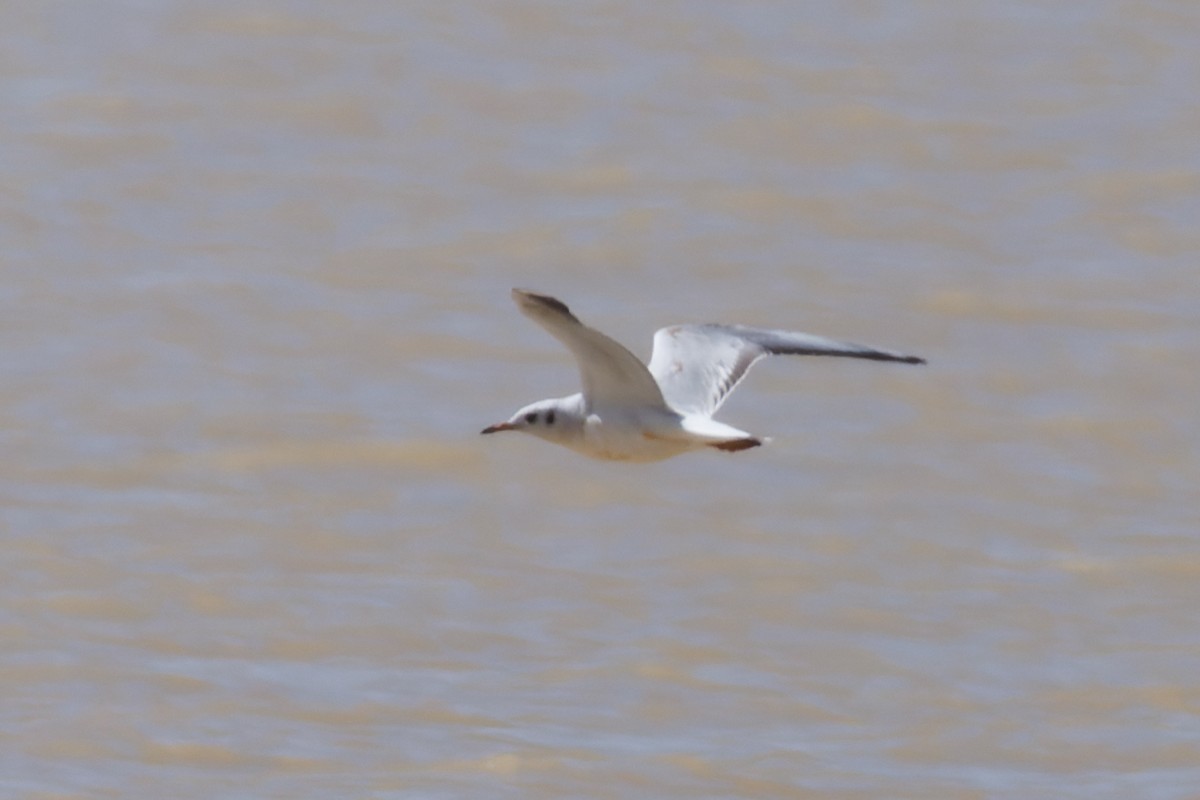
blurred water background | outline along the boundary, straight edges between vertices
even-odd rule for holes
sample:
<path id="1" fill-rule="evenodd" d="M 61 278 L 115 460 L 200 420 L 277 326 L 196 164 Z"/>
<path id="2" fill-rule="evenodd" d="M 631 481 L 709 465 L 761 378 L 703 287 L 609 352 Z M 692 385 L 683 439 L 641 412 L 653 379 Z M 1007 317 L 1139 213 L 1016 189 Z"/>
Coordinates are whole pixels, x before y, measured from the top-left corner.
<path id="1" fill-rule="evenodd" d="M 1200 798 L 1200 289 L 1200 8 L 1189 2 L 533 2 L 48 1 L 0 9 L 0 342 L 0 796 L 19 798 L 1171 798 Z M 720 417 L 775 442 L 744 454 L 701 453 L 646 467 L 593 462 L 529 438 L 476 435 L 524 403 L 577 386 L 570 357 L 510 304 L 512 285 L 550 292 L 642 355 L 661 324 L 719 320 L 793 328 L 926 355 L 928 367 L 782 358 L 759 366 Z"/>

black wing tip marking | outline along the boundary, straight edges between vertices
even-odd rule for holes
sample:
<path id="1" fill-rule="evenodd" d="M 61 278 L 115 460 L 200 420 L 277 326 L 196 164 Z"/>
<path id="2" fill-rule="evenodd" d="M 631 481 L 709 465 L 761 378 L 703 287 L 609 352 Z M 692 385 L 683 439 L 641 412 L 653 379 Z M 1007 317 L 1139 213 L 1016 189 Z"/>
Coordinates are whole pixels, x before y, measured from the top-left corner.
<path id="1" fill-rule="evenodd" d="M 905 355 L 880 351 L 869 351 L 861 352 L 848 351 L 844 352 L 800 352 L 794 354 L 823 355 L 838 357 L 846 357 L 870 360 L 918 365 L 923 365 L 927 363 L 925 358 L 917 356 Z M 792 354 L 785 352 L 779 354 Z"/>
<path id="2" fill-rule="evenodd" d="M 570 316 L 574 316 L 566 304 L 554 297 L 518 288 L 514 288 L 512 292 L 514 299 L 519 302 L 524 301 L 543 306 L 558 312 Z"/>
<path id="3" fill-rule="evenodd" d="M 922 357 L 866 348 L 837 350 L 806 347 L 774 347 L 764 346 L 764 350 L 771 355 L 802 355 L 851 358 L 918 365 L 923 365 L 927 363 L 926 359 Z"/>
<path id="4" fill-rule="evenodd" d="M 898 355 L 888 354 L 878 360 L 892 361 L 907 364 L 922 365 L 927 364 L 926 359 L 918 356 L 904 355 Z"/>

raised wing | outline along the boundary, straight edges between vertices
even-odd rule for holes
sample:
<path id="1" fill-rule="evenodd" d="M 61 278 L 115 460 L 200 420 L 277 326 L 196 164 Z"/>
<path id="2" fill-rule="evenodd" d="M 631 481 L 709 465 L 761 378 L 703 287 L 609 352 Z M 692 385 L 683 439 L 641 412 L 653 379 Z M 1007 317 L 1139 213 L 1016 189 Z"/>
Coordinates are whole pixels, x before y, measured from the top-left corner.
<path id="1" fill-rule="evenodd" d="M 925 359 L 803 333 L 711 324 L 670 326 L 656 332 L 649 370 L 658 384 L 668 405 L 681 413 L 713 414 L 743 378 L 755 362 L 768 355 L 809 355 L 849 357 L 916 364 L 925 363 Z"/>
<path id="2" fill-rule="evenodd" d="M 585 404 L 589 408 L 619 406 L 641 406 L 656 407 L 665 405 L 663 395 L 657 383 L 640 359 L 614 340 L 580 322 L 563 302 L 551 297 L 513 288 L 512 296 L 522 313 L 536 322 L 571 351 L 577 362 L 581 377 Z"/>

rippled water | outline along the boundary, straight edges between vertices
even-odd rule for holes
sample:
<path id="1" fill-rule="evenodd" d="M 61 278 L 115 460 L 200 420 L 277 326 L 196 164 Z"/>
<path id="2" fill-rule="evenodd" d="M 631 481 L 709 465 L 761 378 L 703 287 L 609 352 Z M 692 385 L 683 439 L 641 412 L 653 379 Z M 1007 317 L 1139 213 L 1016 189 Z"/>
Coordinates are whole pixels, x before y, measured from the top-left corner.
<path id="1" fill-rule="evenodd" d="M 11 798 L 489 797 L 1200 798 L 1200 414 L 1200 232 L 1200 13 L 1189 3 L 360 3 L 37 3 L 0 10 L 2 108 L 0 461 L 0 794 Z M 928 367 L 781 358 L 760 365 L 720 417 L 775 442 L 744 454 L 701 453 L 650 466 L 595 463 L 529 438 L 476 435 L 526 402 L 575 389 L 570 357 L 510 305 L 512 285 L 548 291 L 643 355 L 660 324 L 712 320 L 790 327 L 925 355 Z"/>

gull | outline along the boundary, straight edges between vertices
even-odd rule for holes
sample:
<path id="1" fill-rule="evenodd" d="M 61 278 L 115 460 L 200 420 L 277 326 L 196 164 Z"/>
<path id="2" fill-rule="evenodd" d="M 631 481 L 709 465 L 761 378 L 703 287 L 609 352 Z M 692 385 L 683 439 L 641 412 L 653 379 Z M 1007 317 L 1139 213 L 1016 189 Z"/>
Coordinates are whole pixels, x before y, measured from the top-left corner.
<path id="1" fill-rule="evenodd" d="M 769 355 L 808 355 L 848 357 L 913 364 L 925 364 L 925 359 L 808 334 L 735 325 L 705 324 L 674 325 L 660 329 L 654 335 L 652 356 L 648 365 L 616 341 L 581 322 L 562 301 L 550 296 L 513 288 L 512 296 L 520 311 L 570 350 L 578 365 L 584 391 L 566 397 L 541 400 L 519 409 L 509 420 L 482 429 L 483 434 L 510 431 L 524 432 L 597 459 L 640 462 L 658 461 L 705 447 L 733 453 L 762 445 L 766 440 L 711 418 L 756 362 Z"/>

